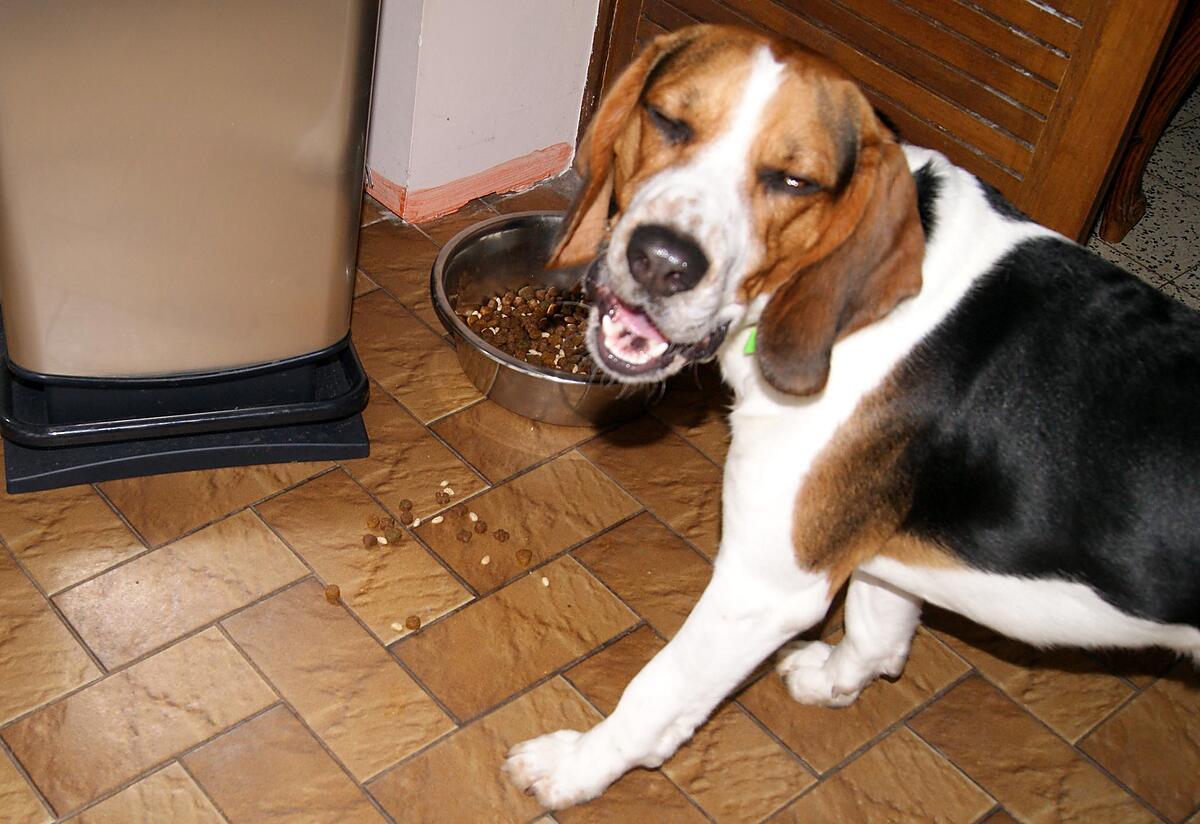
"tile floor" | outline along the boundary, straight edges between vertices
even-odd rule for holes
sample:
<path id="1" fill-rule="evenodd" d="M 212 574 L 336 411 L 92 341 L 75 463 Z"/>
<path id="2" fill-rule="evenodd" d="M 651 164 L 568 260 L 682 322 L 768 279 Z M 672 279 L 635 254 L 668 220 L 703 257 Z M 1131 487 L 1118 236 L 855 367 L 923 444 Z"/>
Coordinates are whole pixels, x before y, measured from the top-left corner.
<path id="1" fill-rule="evenodd" d="M 564 205 L 560 184 L 514 196 L 485 199 L 420 230 L 386 218 L 370 200 L 364 205 L 354 339 L 374 383 L 366 418 L 374 453 L 364 460 L 227 469 L 122 481 L 0 500 L 0 822 L 517 821 L 947 821 L 1200 822 L 1200 676 L 1163 653 L 1092 655 L 1076 651 L 1039 652 L 937 611 L 928 615 L 903 678 L 874 686 L 849 710 L 797 706 L 766 670 L 742 688 L 662 770 L 631 772 L 597 802 L 549 817 L 497 772 L 506 747 L 542 731 L 589 725 L 613 708 L 626 681 L 675 632 L 707 580 L 716 546 L 720 465 L 728 443 L 713 375 L 678 383 L 647 416 L 608 433 L 533 424 L 484 401 L 463 377 L 427 301 L 427 273 L 440 245 L 467 223 L 499 212 Z M 1200 307 L 1200 195 L 1195 174 L 1200 113 L 1193 104 L 1164 141 L 1149 178 L 1151 213 L 1124 244 L 1096 247 L 1180 299 Z M 460 543 L 461 515 L 433 523 L 441 481 L 507 543 L 482 533 Z M 363 547 L 369 518 L 399 514 L 406 497 L 423 522 L 386 546 Z M 818 632 L 838 636 L 837 610 Z M 340 587 L 341 603 L 325 599 L 327 582 Z"/>

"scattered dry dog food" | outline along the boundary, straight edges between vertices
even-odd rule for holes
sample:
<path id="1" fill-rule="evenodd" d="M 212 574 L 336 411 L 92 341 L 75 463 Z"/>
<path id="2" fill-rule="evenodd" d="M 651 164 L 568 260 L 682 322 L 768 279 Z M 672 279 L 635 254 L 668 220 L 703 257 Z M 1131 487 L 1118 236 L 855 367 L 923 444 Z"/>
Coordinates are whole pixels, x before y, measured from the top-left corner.
<path id="1" fill-rule="evenodd" d="M 489 298 L 480 305 L 459 307 L 458 313 L 468 327 L 488 343 L 521 361 L 573 374 L 592 372 L 593 366 L 587 352 L 585 337 L 589 310 L 580 286 L 561 291 L 554 287 L 536 287 L 530 283 Z"/>
<path id="2" fill-rule="evenodd" d="M 483 534 L 487 532 L 488 528 L 486 522 L 479 520 L 474 523 L 474 531 L 478 534 Z"/>
<path id="3" fill-rule="evenodd" d="M 340 602 L 340 588 L 334 584 L 327 584 L 324 589 L 324 595 L 328 603 L 335 605 Z"/>
<path id="4" fill-rule="evenodd" d="M 451 500 L 451 496 L 444 491 L 438 491 L 435 495 L 435 501 L 439 504 L 443 504 L 447 503 Z"/>
<path id="5" fill-rule="evenodd" d="M 402 532 L 393 526 L 390 526 L 384 529 L 384 538 L 389 542 L 397 542 L 401 540 L 403 536 Z"/>
<path id="6" fill-rule="evenodd" d="M 469 530 L 464 529 L 457 532 L 457 539 L 464 543 L 468 543 L 471 540 L 472 534 Z"/>
<path id="7" fill-rule="evenodd" d="M 460 517 L 462 517 L 468 514 L 468 510 L 465 503 L 460 503 L 453 508 L 453 513 Z"/>
<path id="8" fill-rule="evenodd" d="M 534 554 L 528 549 L 522 549 L 516 552 L 516 561 L 523 566 L 528 566 L 531 562 Z"/>
<path id="9" fill-rule="evenodd" d="M 368 528 L 373 530 L 379 528 L 381 524 L 381 519 L 377 514 L 373 514 L 369 516 L 367 522 Z"/>
<path id="10" fill-rule="evenodd" d="M 400 501 L 399 506 L 402 511 L 408 511 L 412 510 L 413 506 L 413 502 L 409 499 L 405 498 Z"/>
<path id="11" fill-rule="evenodd" d="M 403 632 L 406 628 L 404 624 L 399 622 L 395 622 L 391 624 L 391 630 L 398 632 Z"/>
<path id="12" fill-rule="evenodd" d="M 432 518 L 432 523 L 437 524 L 441 524 L 444 520 L 444 516 L 439 515 Z"/>
<path id="13" fill-rule="evenodd" d="M 479 516 L 475 512 L 471 511 L 466 514 L 471 522 L 476 522 L 479 520 Z"/>
<path id="14" fill-rule="evenodd" d="M 508 532 L 502 528 L 500 528 L 493 533 L 493 537 L 499 542 L 503 543 L 507 541 L 510 536 Z"/>
<path id="15" fill-rule="evenodd" d="M 485 555 L 480 559 L 480 564 L 485 566 L 489 564 L 491 560 L 490 555 Z"/>
<path id="16" fill-rule="evenodd" d="M 541 582 L 544 587 L 548 587 L 550 586 L 550 582 L 548 578 L 544 576 L 541 578 Z"/>
<path id="17" fill-rule="evenodd" d="M 369 548 L 376 545 L 379 541 L 376 535 L 367 533 L 362 536 L 362 543 L 365 548 Z"/>
<path id="18" fill-rule="evenodd" d="M 422 622 L 420 617 L 416 615 L 410 615 L 405 620 L 404 624 L 405 628 L 411 631 L 414 631 L 420 628 Z"/>
<path id="19" fill-rule="evenodd" d="M 411 509 L 402 509 L 400 516 L 401 523 L 408 525 L 412 525 L 414 521 L 414 516 Z"/>

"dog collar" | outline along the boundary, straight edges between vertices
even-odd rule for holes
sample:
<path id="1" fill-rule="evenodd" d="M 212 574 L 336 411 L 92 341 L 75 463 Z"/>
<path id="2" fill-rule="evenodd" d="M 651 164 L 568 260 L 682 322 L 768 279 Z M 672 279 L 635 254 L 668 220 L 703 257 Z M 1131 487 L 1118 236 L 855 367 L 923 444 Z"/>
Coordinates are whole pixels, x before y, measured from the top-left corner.
<path id="1" fill-rule="evenodd" d="M 757 327 L 756 325 L 749 328 L 749 334 L 744 345 L 743 354 L 749 356 L 754 354 L 756 350 Z"/>

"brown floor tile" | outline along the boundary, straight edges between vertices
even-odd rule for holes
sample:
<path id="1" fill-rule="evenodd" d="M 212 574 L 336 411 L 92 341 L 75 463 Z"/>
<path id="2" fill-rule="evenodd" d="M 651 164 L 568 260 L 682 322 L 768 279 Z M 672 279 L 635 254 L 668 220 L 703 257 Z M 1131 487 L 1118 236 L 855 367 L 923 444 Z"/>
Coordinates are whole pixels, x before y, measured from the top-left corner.
<path id="1" fill-rule="evenodd" d="M 389 210 L 369 195 L 363 195 L 360 213 L 360 223 L 364 225 L 371 223 L 391 214 Z"/>
<path id="2" fill-rule="evenodd" d="M 399 642 L 396 652 L 414 674 L 460 719 L 475 717 L 536 680 L 588 652 L 636 623 L 635 616 L 573 559 L 565 557 L 513 582 L 502 590 L 471 605 L 447 619 Z"/>
<path id="3" fill-rule="evenodd" d="M 486 484 L 458 458 L 423 427 L 402 406 L 373 384 L 368 406 L 362 415 L 371 440 L 371 454 L 367 458 L 344 461 L 343 465 L 348 472 L 379 498 L 395 517 L 400 517 L 400 501 L 407 499 L 413 501 L 415 516 L 423 518 L 444 507 L 435 500 L 441 480 L 447 480 L 455 495 L 453 500 L 460 500 L 484 488 Z"/>
<path id="4" fill-rule="evenodd" d="M 468 501 L 465 507 L 479 519 L 475 523 L 462 514 L 450 510 L 441 523 L 425 522 L 416 530 L 419 536 L 477 590 L 484 593 L 526 569 L 516 556 L 523 548 L 532 552 L 531 564 L 536 564 L 637 512 L 639 505 L 579 454 L 573 451 Z M 511 535 L 507 541 L 499 542 L 493 534 L 501 528 Z M 485 523 L 489 531 L 479 535 L 473 528 L 477 523 Z M 465 542 L 458 536 L 464 532 L 471 537 Z M 480 563 L 486 555 L 489 564 Z"/>
<path id="5" fill-rule="evenodd" d="M 0 750 L 0 810 L 7 820 L 32 824 L 39 824 L 50 821 L 51 817 L 33 790 L 6 753 Z"/>
<path id="6" fill-rule="evenodd" d="M 732 403 L 732 395 L 721 381 L 719 371 L 714 364 L 700 367 L 696 372 L 688 371 L 672 379 L 663 398 L 654 408 L 654 414 L 720 465 L 724 463 L 731 435 L 726 414 Z"/>
<path id="7" fill-rule="evenodd" d="M 644 513 L 580 547 L 572 554 L 664 637 L 672 637 L 691 611 L 711 576 L 712 565 L 648 513 Z"/>
<path id="8" fill-rule="evenodd" d="M 304 480 L 329 467 L 327 462 L 301 462 L 208 470 L 158 475 L 107 482 L 99 486 L 130 522 L 152 545 L 157 546 Z"/>
<path id="9" fill-rule="evenodd" d="M 1057 821 L 1115 822 L 1155 821 L 1154 817 L 1140 804 L 1007 697 L 980 677 L 972 676 L 908 722 L 911 728 L 1021 820 L 1034 822 Z"/>
<path id="10" fill-rule="evenodd" d="M 145 778 L 71 819 L 71 824 L 199 824 L 222 824 L 225 820 L 195 782 L 176 761 L 165 768 Z"/>
<path id="11" fill-rule="evenodd" d="M 53 593 L 99 572 L 141 551 L 145 548 L 94 490 L 88 484 L 41 492 L 16 495 L 0 494 L 0 535 L 29 573 L 48 592 Z"/>
<path id="12" fill-rule="evenodd" d="M 385 288 L 400 302 L 434 330 L 440 332 L 443 327 L 433 310 L 429 292 L 430 273 L 440 248 L 415 228 L 395 221 L 383 221 L 367 227 L 360 232 L 358 266 L 372 280 Z"/>
<path id="13" fill-rule="evenodd" d="M 2 731 L 3 738 L 60 815 L 70 812 L 156 765 L 271 704 L 277 698 L 243 658 L 216 629 L 209 629 L 13 724 Z"/>
<path id="14" fill-rule="evenodd" d="M 505 479 L 594 435 L 597 430 L 587 427 L 568 427 L 551 425 L 529 419 L 511 412 L 488 399 L 435 422 L 431 427 L 486 477 L 494 483 Z"/>
<path id="15" fill-rule="evenodd" d="M 1132 683 L 1139 689 L 1146 688 L 1171 668 L 1178 660 L 1177 653 L 1159 648 L 1145 649 L 1113 649 L 1092 651 L 1092 655 L 1111 673 Z"/>
<path id="16" fill-rule="evenodd" d="M 1166 677 L 1162 678 L 1104 723 L 1081 743 L 1081 748 L 1172 821 L 1180 821 L 1200 805 L 1200 676 L 1185 663 L 1179 665 Z"/>
<path id="17" fill-rule="evenodd" d="M 0 725 L 98 677 L 100 671 L 40 594 L 20 570 L 10 556 L 0 548 Z"/>
<path id="18" fill-rule="evenodd" d="M 331 824 L 349 824 L 353 822 L 383 822 L 383 818 L 362 792 L 285 707 L 279 706 L 205 745 L 186 757 L 184 763 L 233 824 L 281 821 L 327 822 Z"/>
<path id="19" fill-rule="evenodd" d="M 451 721 L 380 645 L 339 607 L 328 603 L 321 585 L 308 580 L 223 622 L 230 635 L 307 723 L 359 780 L 365 780 L 455 727 Z"/>
<path id="20" fill-rule="evenodd" d="M 770 672 L 741 694 L 738 700 L 809 764 L 821 773 L 826 772 L 966 673 L 969 667 L 923 630 L 919 630 L 914 640 L 909 660 L 902 675 L 894 681 L 880 679 L 865 689 L 850 707 L 833 709 L 800 704 L 791 697 L 778 673 Z M 842 637 L 840 632 L 830 637 L 830 643 L 836 643 Z"/>
<path id="21" fill-rule="evenodd" d="M 718 821 L 756 821 L 788 802 L 813 782 L 813 778 L 794 757 L 769 736 L 736 705 L 726 705 L 700 727 L 691 741 L 687 743 L 662 767 L 662 771 Z M 606 715 L 611 713 L 628 683 L 664 644 L 648 628 L 642 627 L 569 670 L 566 675 L 585 696 Z"/>
<path id="22" fill-rule="evenodd" d="M 604 435 L 585 445 L 580 450 L 640 501 L 710 557 L 715 556 L 719 539 L 721 470 L 659 422 L 649 418 L 643 418 Z"/>
<path id="23" fill-rule="evenodd" d="M 379 288 L 378 285 L 360 271 L 356 271 L 355 276 L 355 282 L 354 297 L 358 297 Z"/>
<path id="24" fill-rule="evenodd" d="M 355 300 L 352 324 L 354 344 L 368 374 L 399 400 L 422 422 L 427 422 L 469 405 L 482 397 L 463 373 L 453 348 L 388 294 L 379 290 Z"/>
<path id="25" fill-rule="evenodd" d="M 482 200 L 473 200 L 455 212 L 435 220 L 420 224 L 419 228 L 440 246 L 444 244 L 460 231 L 476 223 L 497 216 Z"/>
<path id="26" fill-rule="evenodd" d="M 416 615 L 426 624 L 468 601 L 472 595 L 409 534 L 386 545 L 362 546 L 363 534 L 381 535 L 380 529 L 368 529 L 368 515 L 387 516 L 374 500 L 341 470 L 324 474 L 259 506 L 259 513 L 324 580 L 339 587 L 342 600 L 387 645 L 408 632 L 402 626 L 406 617 Z"/>
<path id="27" fill-rule="evenodd" d="M 1068 740 L 1076 740 L 1106 717 L 1134 692 L 1129 685 L 1104 671 L 1096 660 L 1077 649 L 1041 650 L 1001 636 L 960 616 L 940 611 L 926 622 L 943 642 L 973 665 L 985 676 Z"/>
<path id="28" fill-rule="evenodd" d="M 659 770 L 634 769 L 615 782 L 598 798 L 590 802 L 555 813 L 555 818 L 563 824 L 642 824 L 649 821 L 658 824 L 685 824 L 692 822 L 699 824 L 709 819 Z"/>
<path id="29" fill-rule="evenodd" d="M 571 668 L 565 674 L 569 681 L 603 713 L 607 716 L 613 711 L 629 682 L 665 644 L 649 627 L 643 626 Z"/>
<path id="30" fill-rule="evenodd" d="M 565 211 L 569 205 L 569 198 L 547 185 L 538 185 L 521 192 L 486 196 L 483 200 L 500 214 L 509 214 L 517 212 L 541 210 Z"/>
<path id="31" fill-rule="evenodd" d="M 973 822 L 993 807 L 995 802 L 908 730 L 901 727 L 786 809 L 774 822 L 814 822 L 880 824 L 899 821 L 944 822 L 948 824 Z"/>
<path id="32" fill-rule="evenodd" d="M 795 757 L 766 733 L 736 704 L 727 704 L 710 717 L 661 769 L 718 822 L 752 822 L 760 820 L 784 805 L 813 783 L 814 779 Z"/>
<path id="33" fill-rule="evenodd" d="M 538 814 L 540 805 L 509 782 L 500 771 L 505 753 L 516 743 L 559 729 L 586 729 L 601 719 L 578 693 L 560 678 L 555 678 L 462 729 L 371 783 L 370 792 L 397 821 L 496 822 L 527 822 Z"/>
<path id="34" fill-rule="evenodd" d="M 1002 809 L 998 809 L 981 822 L 981 824 L 1019 824 L 1009 813 Z"/>
<path id="35" fill-rule="evenodd" d="M 55 602 L 106 667 L 115 668 L 309 573 L 307 569 L 252 511 L 244 511 L 55 596 Z"/>

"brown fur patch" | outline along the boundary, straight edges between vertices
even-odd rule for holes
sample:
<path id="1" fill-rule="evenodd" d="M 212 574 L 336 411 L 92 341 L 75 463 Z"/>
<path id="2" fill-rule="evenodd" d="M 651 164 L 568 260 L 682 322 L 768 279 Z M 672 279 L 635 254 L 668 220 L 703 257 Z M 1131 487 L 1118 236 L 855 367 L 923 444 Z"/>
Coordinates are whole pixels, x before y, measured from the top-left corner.
<path id="1" fill-rule="evenodd" d="M 884 555 L 907 564 L 930 566 L 958 566 L 958 561 L 946 550 L 927 541 L 899 532 L 911 504 L 911 483 L 902 462 L 916 427 L 904 412 L 891 381 L 865 398 L 815 460 L 798 494 L 793 517 L 793 541 L 797 559 L 803 568 L 828 573 L 831 598 L 858 566 L 875 556 Z"/>

